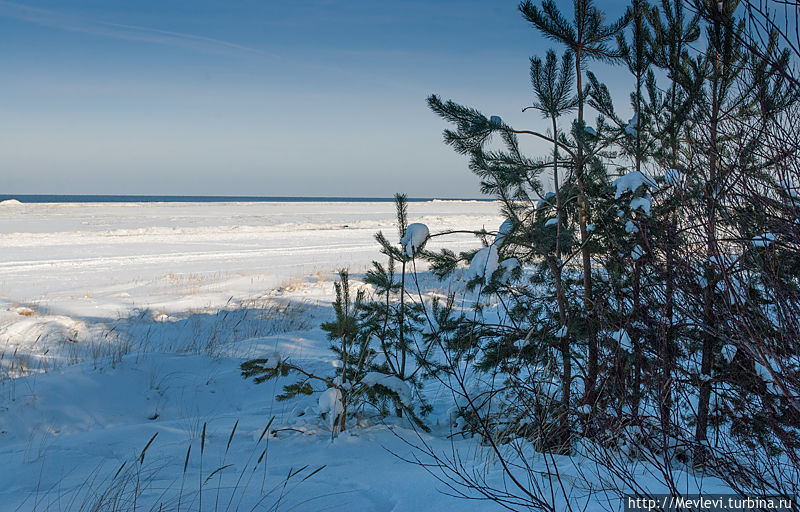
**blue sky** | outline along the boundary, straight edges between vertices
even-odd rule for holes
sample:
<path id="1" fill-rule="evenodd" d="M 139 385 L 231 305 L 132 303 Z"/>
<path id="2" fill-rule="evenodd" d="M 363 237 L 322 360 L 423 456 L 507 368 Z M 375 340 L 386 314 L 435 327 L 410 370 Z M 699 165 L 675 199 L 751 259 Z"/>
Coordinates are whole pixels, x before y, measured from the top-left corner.
<path id="1" fill-rule="evenodd" d="M 70 1 L 35 0 L 23 2 L 0 1 L 0 98 L 0 189 L 7 193 L 388 196 L 398 191 L 417 197 L 478 197 L 478 182 L 466 168 L 466 161 L 440 141 L 445 123 L 426 109 L 425 98 L 432 92 L 478 108 L 521 127 L 542 125 L 536 114 L 519 112 L 531 99 L 528 77 L 528 56 L 544 53 L 553 44 L 544 40 L 518 15 L 516 0 L 393 1 L 339 0 L 282 1 L 256 0 L 137 1 L 103 0 Z"/>

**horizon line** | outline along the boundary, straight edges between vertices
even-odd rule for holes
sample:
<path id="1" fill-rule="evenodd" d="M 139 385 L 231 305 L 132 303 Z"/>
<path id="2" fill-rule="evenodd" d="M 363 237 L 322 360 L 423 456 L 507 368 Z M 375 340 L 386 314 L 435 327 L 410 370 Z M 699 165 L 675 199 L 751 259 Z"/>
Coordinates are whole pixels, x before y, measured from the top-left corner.
<path id="1" fill-rule="evenodd" d="M 310 195 L 306 196 L 288 195 L 265 196 L 253 195 L 228 195 L 194 194 L 190 195 L 166 194 L 0 194 L 0 201 L 16 200 L 22 203 L 85 202 L 190 202 L 194 199 L 206 202 L 313 202 L 325 201 L 336 202 L 394 202 L 394 196 L 320 196 Z M 406 196 L 407 201 L 421 202 L 438 200 L 459 201 L 494 201 L 495 199 L 484 197 L 446 197 L 442 196 L 424 197 L 416 197 Z M 79 201 L 79 199 L 94 199 L 94 201 Z M 104 198 L 106 201 L 97 201 Z"/>

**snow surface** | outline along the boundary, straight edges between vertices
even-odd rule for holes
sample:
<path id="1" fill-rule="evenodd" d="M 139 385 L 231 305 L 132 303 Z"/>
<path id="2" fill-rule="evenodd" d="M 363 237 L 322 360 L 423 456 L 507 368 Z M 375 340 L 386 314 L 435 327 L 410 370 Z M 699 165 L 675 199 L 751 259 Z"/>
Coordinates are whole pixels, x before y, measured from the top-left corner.
<path id="1" fill-rule="evenodd" d="M 353 286 L 360 286 L 363 274 L 380 254 L 373 234 L 396 229 L 393 203 L 119 203 L 115 204 L 28 204 L 4 209 L 0 217 L 0 423 L 0 510 L 75 510 L 112 486 L 112 478 L 143 487 L 137 510 L 156 510 L 162 497 L 173 504 L 180 494 L 185 511 L 234 510 L 267 510 L 274 504 L 288 474 L 299 471 L 277 510 L 340 510 L 414 512 L 425 510 L 494 511 L 502 508 L 484 501 L 463 501 L 442 493 L 447 489 L 420 467 L 398 459 L 419 456 L 406 441 L 427 443 L 440 454 L 460 453 L 467 470 L 484 476 L 497 487 L 504 485 L 490 449 L 474 438 L 451 437 L 453 399 L 434 381 L 421 390 L 431 404 L 430 433 L 416 433 L 404 418 L 381 418 L 365 409 L 333 440 L 330 423 L 342 406 L 337 393 L 316 382 L 317 393 L 284 401 L 275 398 L 284 385 L 296 382 L 292 376 L 260 384 L 241 378 L 239 364 L 255 357 L 265 358 L 271 368 L 288 359 L 320 374 L 333 375 L 335 360 L 320 322 L 331 320 L 337 268 L 349 267 Z M 497 203 L 462 201 L 411 202 L 408 212 L 435 232 L 501 224 Z M 544 458 L 532 451 L 526 460 L 544 472 L 555 462 L 565 482 L 577 482 L 592 469 L 579 457 Z M 433 249 L 474 250 L 478 242 L 473 236 L 451 235 L 430 240 Z M 499 266 L 496 246 L 480 251 L 471 264 L 485 277 Z M 639 482 L 654 492 L 667 492 L 645 468 L 638 467 Z M 587 511 L 608 510 L 607 494 L 585 505 Z M 410 390 L 384 378 L 383 382 L 407 399 Z M 428 279 L 422 286 L 443 294 L 447 286 Z M 506 272 L 515 265 L 512 258 L 501 263 Z M 687 493 L 695 481 L 686 474 Z M 704 490 L 726 490 L 708 483 Z"/>
<path id="2" fill-rule="evenodd" d="M 494 240 L 493 245 L 500 246 L 503 242 L 506 237 L 512 230 L 514 225 L 514 221 L 509 218 L 504 221 L 500 226 Z"/>
<path id="3" fill-rule="evenodd" d="M 633 171 L 614 180 L 612 184 L 616 189 L 615 199 L 619 199 L 623 193 L 628 191 L 635 192 L 642 186 L 654 186 L 653 180 L 639 171 Z"/>
<path id="4" fill-rule="evenodd" d="M 413 441 L 418 438 L 406 423 L 385 424 L 365 414 L 362 427 L 349 429 L 332 442 L 329 424 L 319 415 L 320 405 L 336 406 L 336 401 L 319 404 L 320 394 L 279 403 L 274 397 L 292 377 L 257 385 L 241 377 L 239 364 L 253 357 L 267 357 L 269 367 L 288 357 L 323 371 L 332 372 L 328 341 L 317 325 L 330 319 L 336 269 L 349 266 L 354 284 L 380 254 L 373 234 L 394 230 L 395 215 L 393 203 L 203 203 L 25 204 L 3 209 L 0 219 L 0 407 L 0 510 L 68 510 L 68 499 L 82 504 L 87 481 L 101 489 L 125 461 L 122 479 L 154 433 L 142 466 L 153 476 L 138 508 L 147 511 L 164 488 L 172 504 L 177 496 L 187 451 L 191 444 L 182 510 L 198 511 L 201 432 L 207 424 L 202 479 L 221 466 L 232 464 L 204 484 L 203 510 L 213 510 L 218 487 L 222 511 L 234 493 L 232 510 L 251 510 L 265 491 L 281 484 L 289 471 L 309 466 L 296 481 L 322 466 L 327 466 L 286 495 L 280 510 L 314 510 L 415 511 L 428 509 L 497 510 L 488 503 L 457 500 L 440 493 L 441 486 L 421 468 L 401 461 L 387 450 L 409 457 L 413 452 L 397 434 Z M 439 230 L 501 224 L 497 204 L 486 202 L 436 201 L 409 204 L 410 214 Z M 438 245 L 464 251 L 476 247 L 475 237 L 452 235 Z M 425 438 L 443 450 L 451 449 L 445 431 Z M 457 441 L 472 452 L 478 445 L 471 439 Z M 270 447 L 256 471 L 251 471 L 266 447 Z M 227 443 L 235 421 L 239 423 L 227 452 Z M 274 415 L 269 431 L 259 442 L 263 429 Z M 236 480 L 243 470 L 245 478 L 236 491 Z"/>
<path id="5" fill-rule="evenodd" d="M 480 249 L 472 258 L 467 274 L 467 279 L 472 279 L 476 277 L 480 278 L 484 283 L 488 281 L 494 272 L 498 268 L 499 262 L 499 258 L 496 245 L 491 246 Z"/>
<path id="6" fill-rule="evenodd" d="M 426 241 L 430 233 L 429 229 L 425 224 L 419 223 L 413 223 L 408 225 L 405 233 L 401 239 L 401 245 L 404 249 L 405 254 L 408 256 L 413 256 Z"/>
<path id="7" fill-rule="evenodd" d="M 651 216 L 651 198 L 647 197 L 639 197 L 631 200 L 630 205 L 632 211 L 640 210 L 647 216 Z"/>
<path id="8" fill-rule="evenodd" d="M 403 404 L 409 407 L 413 405 L 412 398 L 412 393 L 408 384 L 395 376 L 382 374 L 373 372 L 371 372 L 366 375 L 362 381 L 366 385 L 371 386 L 380 385 L 396 393 Z"/>
<path id="9" fill-rule="evenodd" d="M 223 307 L 229 299 L 249 298 L 279 287 L 290 287 L 318 274 L 349 267 L 353 271 L 364 270 L 377 255 L 374 234 L 381 230 L 389 234 L 396 229 L 394 203 L 275 203 L 98 203 L 28 204 L 4 211 L 0 218 L 0 298 L 26 305 L 36 304 L 51 311 L 71 316 L 115 319 L 145 307 L 169 314 L 202 307 Z M 471 201 L 410 202 L 409 212 L 419 222 L 433 226 L 436 231 L 462 229 L 466 226 L 499 225 L 503 220 L 495 203 Z M 431 248 L 447 247 L 457 251 L 475 248 L 475 238 L 468 235 L 439 236 Z"/>

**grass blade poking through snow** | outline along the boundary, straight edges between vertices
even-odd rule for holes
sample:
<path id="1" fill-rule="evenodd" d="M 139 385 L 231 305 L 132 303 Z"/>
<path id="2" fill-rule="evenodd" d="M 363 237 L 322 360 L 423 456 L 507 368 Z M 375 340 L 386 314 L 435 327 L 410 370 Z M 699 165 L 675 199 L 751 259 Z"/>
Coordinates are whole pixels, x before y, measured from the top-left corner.
<path id="1" fill-rule="evenodd" d="M 203 457 L 205 444 L 207 423 L 204 421 L 201 439 L 201 450 L 199 466 L 200 466 L 200 472 L 199 476 L 200 480 L 199 495 L 199 505 L 198 510 L 202 510 L 202 499 L 203 477 Z"/>
<path id="2" fill-rule="evenodd" d="M 263 430 L 257 441 L 253 451 L 250 454 L 247 461 L 243 466 L 236 483 L 235 489 L 238 489 L 245 472 L 249 465 L 256 450 L 276 418 L 272 416 Z M 259 464 L 257 462 L 248 478 L 245 488 L 249 487 L 250 482 L 252 479 L 252 475 Z M 231 506 L 234 499 L 235 492 L 231 494 L 226 512 L 229 512 Z M 242 493 L 239 500 L 236 510 L 241 509 L 241 504 L 244 497 L 244 493 Z M 264 456 L 267 449 L 259 458 L 259 462 Z"/>
<path id="3" fill-rule="evenodd" d="M 188 466 L 191 450 L 191 443 L 187 450 L 183 471 L 182 479 L 179 494 L 177 508 L 177 512 L 180 512 L 181 506 L 182 496 L 184 488 Z"/>
<path id="4" fill-rule="evenodd" d="M 238 426 L 239 420 L 237 419 L 230 434 L 227 442 L 225 451 L 222 462 L 223 467 L 227 467 L 231 465 L 225 466 L 226 458 L 236 431 Z M 215 502 L 215 511 L 218 510 L 219 504 L 219 500 L 220 492 L 222 481 L 222 474 L 220 471 L 217 492 Z"/>
<path id="5" fill-rule="evenodd" d="M 145 455 L 148 449 L 159 433 L 157 431 L 150 439 L 146 445 L 145 446 L 140 455 L 139 460 L 140 466 L 144 461 Z"/>
<path id="6" fill-rule="evenodd" d="M 139 457 L 139 464 L 137 468 L 136 483 L 136 487 L 134 497 L 133 509 L 135 512 L 136 508 L 139 494 L 140 494 L 140 481 L 141 469 L 144 462 L 145 455 L 148 449 L 155 439 L 159 432 L 156 432 L 150 439 L 143 449 Z"/>

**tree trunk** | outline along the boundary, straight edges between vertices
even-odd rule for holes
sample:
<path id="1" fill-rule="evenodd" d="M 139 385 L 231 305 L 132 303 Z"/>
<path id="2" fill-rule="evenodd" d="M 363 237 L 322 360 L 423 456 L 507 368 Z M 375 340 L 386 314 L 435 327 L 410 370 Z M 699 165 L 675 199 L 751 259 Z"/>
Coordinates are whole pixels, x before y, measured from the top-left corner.
<path id="1" fill-rule="evenodd" d="M 342 368 L 342 380 L 340 385 L 342 398 L 342 411 L 340 421 L 340 432 L 346 431 L 346 418 L 349 392 L 346 388 L 346 376 L 348 356 L 348 351 L 346 339 L 346 336 L 342 336 L 342 359 L 343 363 Z"/>
<path id="2" fill-rule="evenodd" d="M 586 227 L 588 220 L 586 190 L 584 179 L 584 156 L 582 147 L 579 143 L 577 152 L 576 167 L 577 182 L 579 187 L 578 205 L 580 213 L 579 220 L 583 273 L 585 322 L 588 339 L 588 372 L 585 385 L 584 402 L 590 404 L 594 403 L 596 396 L 596 385 L 598 373 L 598 360 L 599 356 L 597 338 L 594 329 L 594 307 L 592 294 L 591 257 L 587 244 L 588 234 Z M 584 117 L 581 66 L 581 54 L 579 50 L 576 54 L 576 80 L 579 99 L 578 104 L 578 118 L 579 126 L 583 124 Z"/>
<path id="3" fill-rule="evenodd" d="M 719 56 L 715 54 L 712 82 L 712 97 L 710 127 L 709 178 L 705 187 L 705 204 L 708 218 L 705 224 L 706 246 L 705 263 L 706 267 L 705 274 L 706 285 L 703 298 L 703 326 L 704 330 L 701 363 L 701 376 L 699 384 L 699 397 L 695 438 L 697 445 L 695 453 L 695 465 L 704 465 L 705 455 L 704 445 L 707 439 L 707 429 L 711 384 L 708 379 L 711 375 L 713 361 L 716 344 L 714 306 L 714 272 L 709 263 L 710 259 L 716 252 L 716 208 L 717 204 L 716 189 L 717 168 L 719 155 L 717 143 L 720 108 L 719 88 L 720 76 Z"/>

